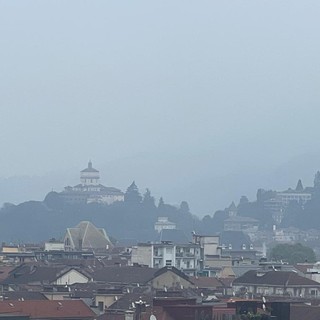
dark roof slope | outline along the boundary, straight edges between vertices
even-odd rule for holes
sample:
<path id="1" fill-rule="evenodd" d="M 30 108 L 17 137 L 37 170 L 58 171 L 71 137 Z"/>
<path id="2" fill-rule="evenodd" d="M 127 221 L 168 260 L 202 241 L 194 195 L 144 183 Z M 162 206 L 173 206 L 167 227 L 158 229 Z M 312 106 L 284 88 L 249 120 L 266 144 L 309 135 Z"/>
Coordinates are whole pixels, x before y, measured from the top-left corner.
<path id="1" fill-rule="evenodd" d="M 18 284 L 16 285 L 23 284 L 49 284 L 55 281 L 59 277 L 63 275 L 72 269 L 76 270 L 84 275 L 90 279 L 90 275 L 83 270 L 79 270 L 75 268 L 71 267 L 67 267 L 62 265 L 50 266 L 35 264 L 23 264 L 12 270 L 7 278 L 0 282 L 2 284 L 13 285 Z"/>
<path id="2" fill-rule="evenodd" d="M 167 241 L 171 242 L 175 244 L 187 244 L 190 242 L 191 238 L 190 236 L 189 239 L 183 230 L 175 229 L 163 229 L 160 233 L 159 237 L 157 240 L 161 242 L 162 241 Z"/>
<path id="3" fill-rule="evenodd" d="M 299 305 L 291 304 L 290 309 L 290 320 L 300 320 L 304 319 L 309 320 L 319 320 L 320 316 L 320 308 L 319 306 Z"/>
<path id="4" fill-rule="evenodd" d="M 190 280 L 194 283 L 196 287 L 201 288 L 207 288 L 214 289 L 218 288 L 225 287 L 224 283 L 221 282 L 218 278 L 212 277 L 190 277 Z"/>
<path id="5" fill-rule="evenodd" d="M 155 273 L 158 269 L 148 268 L 150 267 L 130 266 L 126 266 L 122 267 L 118 266 L 114 266 L 110 267 L 106 267 L 94 271 L 92 280 L 107 283 L 131 284 L 134 283 L 144 284 L 153 277 Z"/>
<path id="6" fill-rule="evenodd" d="M 185 280 L 188 281 L 193 284 L 190 280 L 188 276 L 183 272 L 176 268 L 172 266 L 164 267 L 155 272 L 153 276 L 148 280 L 150 281 L 155 278 L 169 271 L 174 273 Z"/>
<path id="7" fill-rule="evenodd" d="M 288 287 L 297 286 L 305 286 L 320 287 L 320 283 L 310 279 L 303 277 L 299 275 L 295 272 L 287 271 L 269 271 L 264 273 L 258 270 L 250 270 L 243 275 L 233 281 L 233 285 L 263 285 Z"/>
<path id="8" fill-rule="evenodd" d="M 242 249 L 242 245 L 244 244 L 248 247 L 251 243 L 250 237 L 248 235 L 241 231 L 224 231 L 220 233 L 220 243 L 223 244 L 227 245 L 231 244 L 234 251 L 235 250 L 240 250 Z"/>
<path id="9" fill-rule="evenodd" d="M 66 267 L 62 266 L 57 266 L 53 267 L 49 266 L 44 266 L 36 264 L 32 265 L 33 264 L 22 264 L 10 272 L 8 277 L 1 282 L 3 284 L 16 284 L 39 283 L 51 283 L 57 278 L 57 274 L 62 271 Z"/>

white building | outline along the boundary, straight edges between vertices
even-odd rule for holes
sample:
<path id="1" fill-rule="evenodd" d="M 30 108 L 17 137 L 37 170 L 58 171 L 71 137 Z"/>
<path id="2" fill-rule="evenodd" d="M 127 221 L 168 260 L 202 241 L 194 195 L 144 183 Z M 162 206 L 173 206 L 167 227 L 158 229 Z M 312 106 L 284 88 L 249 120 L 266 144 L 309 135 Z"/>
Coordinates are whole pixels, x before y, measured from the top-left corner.
<path id="1" fill-rule="evenodd" d="M 131 263 L 136 264 L 146 265 L 153 268 L 162 268 L 168 266 L 173 266 L 180 270 L 182 270 L 188 275 L 195 275 L 200 269 L 200 263 L 201 251 L 199 245 L 191 244 L 174 244 L 171 242 L 164 242 L 156 244 L 146 243 L 142 243 L 132 248 Z"/>
<path id="2" fill-rule="evenodd" d="M 160 268 L 168 266 L 173 266 L 190 276 L 197 275 L 197 273 L 205 268 L 211 268 L 227 266 L 231 265 L 231 259 L 223 259 L 221 256 L 221 247 L 219 243 L 219 236 L 208 236 L 196 235 L 194 234 L 192 243 L 175 243 L 171 241 L 163 241 L 160 243 L 141 243 L 132 248 L 131 263 L 134 264 L 146 265 L 153 268 Z"/>
<path id="3" fill-rule="evenodd" d="M 290 204 L 289 203 L 294 201 L 300 203 L 300 204 L 304 204 L 309 201 L 310 201 L 312 197 L 311 193 L 302 192 L 298 192 L 292 191 L 293 192 L 287 191 L 283 192 L 278 192 L 277 195 L 277 199 L 282 203 L 283 207 L 286 207 Z"/>
<path id="4" fill-rule="evenodd" d="M 168 229 L 171 230 L 176 229 L 176 224 L 168 220 L 168 217 L 158 217 L 158 219 L 154 226 L 154 228 L 159 234 L 162 230 L 166 229 L 167 231 Z"/>
<path id="5" fill-rule="evenodd" d="M 116 188 L 112 187 L 107 187 L 101 184 L 100 183 L 100 174 L 98 170 L 92 167 L 92 162 L 89 160 L 88 167 L 80 172 L 80 184 L 72 187 L 71 186 L 65 187 L 65 190 L 59 194 L 68 202 L 71 203 L 94 203 L 111 204 L 117 201 L 124 201 L 124 193 L 120 190 Z"/>
<path id="6" fill-rule="evenodd" d="M 64 251 L 65 249 L 64 244 L 63 242 L 53 241 L 48 241 L 50 242 L 46 242 L 45 245 L 44 250 L 47 251 Z"/>

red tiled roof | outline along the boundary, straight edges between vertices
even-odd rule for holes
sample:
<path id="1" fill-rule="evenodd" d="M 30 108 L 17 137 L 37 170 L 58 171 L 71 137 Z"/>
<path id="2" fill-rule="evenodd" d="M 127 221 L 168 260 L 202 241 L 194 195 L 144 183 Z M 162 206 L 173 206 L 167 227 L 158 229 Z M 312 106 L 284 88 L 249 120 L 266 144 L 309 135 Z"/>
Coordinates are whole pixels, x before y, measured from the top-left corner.
<path id="1" fill-rule="evenodd" d="M 0 314 L 8 313 L 12 313 L 25 315 L 29 315 L 31 319 L 50 318 L 62 319 L 65 318 L 81 318 L 92 319 L 95 317 L 95 313 L 81 300 L 64 300 L 60 301 L 46 300 L 30 300 L 28 301 L 0 301 Z"/>

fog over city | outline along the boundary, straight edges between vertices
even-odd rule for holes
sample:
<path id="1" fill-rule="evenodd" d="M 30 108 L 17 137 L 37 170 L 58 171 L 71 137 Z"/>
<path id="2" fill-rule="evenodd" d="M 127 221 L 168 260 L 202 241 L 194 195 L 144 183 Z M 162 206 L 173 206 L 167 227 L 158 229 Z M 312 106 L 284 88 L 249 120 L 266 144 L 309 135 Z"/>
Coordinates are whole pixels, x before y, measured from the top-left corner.
<path id="1" fill-rule="evenodd" d="M 319 135 L 320 99 L 320 83 L 319 0 L 254 1 L 250 0 L 232 1 L 70 1 L 0 1 L 0 107 L 1 112 L 0 203 L 11 202 L 15 204 L 32 199 L 41 201 L 50 190 L 61 191 L 66 186 L 78 183 L 80 170 L 86 167 L 89 160 L 100 170 L 102 183 L 125 190 L 134 179 L 141 192 L 150 187 L 154 196 L 174 205 L 187 200 L 192 213 L 202 216 L 224 208 L 244 195 L 254 200 L 258 188 L 283 190 L 295 186 L 298 179 L 302 179 L 304 185 L 312 185 L 315 172 L 320 169 Z"/>

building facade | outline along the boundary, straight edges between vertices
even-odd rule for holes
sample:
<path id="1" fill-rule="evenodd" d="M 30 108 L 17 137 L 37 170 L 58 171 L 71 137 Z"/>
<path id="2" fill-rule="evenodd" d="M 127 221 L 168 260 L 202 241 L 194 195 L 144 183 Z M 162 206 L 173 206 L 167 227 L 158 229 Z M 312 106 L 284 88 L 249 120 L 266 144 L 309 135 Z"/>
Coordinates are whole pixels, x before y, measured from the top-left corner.
<path id="1" fill-rule="evenodd" d="M 195 275 L 200 269 L 200 265 L 201 253 L 200 246 L 196 244 L 174 244 L 168 241 L 169 242 L 163 241 L 165 242 L 154 244 L 146 243 L 142 243 L 137 245 L 132 248 L 131 263 L 136 264 L 146 265 L 153 268 L 174 267 L 181 270 L 188 275 Z"/>

